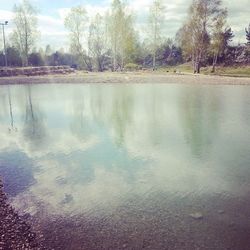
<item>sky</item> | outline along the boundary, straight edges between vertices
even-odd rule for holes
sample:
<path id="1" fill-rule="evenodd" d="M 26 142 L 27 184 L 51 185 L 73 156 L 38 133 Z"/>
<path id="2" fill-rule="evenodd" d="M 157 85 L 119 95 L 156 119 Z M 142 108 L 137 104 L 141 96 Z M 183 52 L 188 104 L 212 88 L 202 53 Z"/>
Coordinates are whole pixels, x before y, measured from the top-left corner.
<path id="1" fill-rule="evenodd" d="M 97 13 L 102 14 L 106 12 L 112 0 L 95 0 L 91 1 L 81 0 L 29 0 L 35 5 L 39 11 L 38 18 L 38 26 L 40 33 L 40 38 L 37 47 L 45 47 L 47 44 L 51 44 L 53 49 L 67 48 L 69 47 L 67 32 L 64 27 L 64 19 L 72 6 L 83 5 L 88 12 L 89 20 Z M 228 10 L 228 24 L 233 30 L 235 35 L 234 42 L 237 43 L 245 43 L 245 34 L 244 30 L 250 22 L 250 0 L 224 0 L 223 4 Z M 166 10 L 166 23 L 165 36 L 172 38 L 174 37 L 176 32 L 181 26 L 187 15 L 187 10 L 192 0 L 165 0 Z M 129 7 L 136 15 L 136 28 L 142 36 L 145 36 L 144 31 L 147 30 L 147 21 L 148 9 L 153 0 L 127 0 Z M 18 4 L 21 0 L 0 0 L 0 22 L 7 20 L 9 21 L 9 25 L 6 29 L 7 36 L 10 34 L 13 27 L 12 18 L 12 11 L 14 4 Z M 2 46 L 2 40 L 0 37 L 0 49 Z"/>

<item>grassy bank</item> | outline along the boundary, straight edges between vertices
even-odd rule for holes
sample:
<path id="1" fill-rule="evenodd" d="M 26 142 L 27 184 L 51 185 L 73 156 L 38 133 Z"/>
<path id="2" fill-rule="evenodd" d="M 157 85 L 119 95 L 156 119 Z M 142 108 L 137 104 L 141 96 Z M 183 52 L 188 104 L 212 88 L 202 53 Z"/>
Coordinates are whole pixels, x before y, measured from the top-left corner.
<path id="1" fill-rule="evenodd" d="M 225 67 L 221 66 L 217 66 L 216 69 L 215 73 L 211 73 L 212 67 L 205 67 L 201 68 L 201 74 L 210 75 L 226 76 L 235 77 L 250 77 L 250 65 L 246 66 L 227 66 Z M 172 66 L 166 67 L 159 69 L 160 72 L 175 73 L 192 74 L 193 72 L 193 68 L 191 64 L 190 63 L 186 63 L 181 65 L 176 66 Z"/>
<path id="2" fill-rule="evenodd" d="M 217 66 L 215 73 L 212 73 L 215 75 L 225 76 L 240 77 L 250 77 L 250 66 L 233 66 L 223 67 L 219 66 L 218 68 Z M 204 68 L 203 71 L 204 74 L 211 74 L 211 67 L 209 68 Z"/>

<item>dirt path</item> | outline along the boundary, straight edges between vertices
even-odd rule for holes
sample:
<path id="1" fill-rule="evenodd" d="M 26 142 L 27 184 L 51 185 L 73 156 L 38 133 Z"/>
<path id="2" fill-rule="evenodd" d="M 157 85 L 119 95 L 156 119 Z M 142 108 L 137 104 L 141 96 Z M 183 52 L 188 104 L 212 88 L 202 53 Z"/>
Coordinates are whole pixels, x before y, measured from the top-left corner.
<path id="1" fill-rule="evenodd" d="M 123 83 L 127 84 L 132 83 L 138 84 L 143 83 L 165 83 L 170 84 L 174 83 L 183 84 L 191 84 L 228 85 L 250 85 L 250 78 L 240 77 L 230 77 L 216 76 L 204 75 L 182 74 L 174 74 L 152 73 L 75 73 L 77 74 L 63 75 L 46 76 L 30 77 L 25 76 L 15 77 L 4 77 L 0 78 L 0 85 L 9 84 L 32 84 L 55 83 L 81 83 L 85 84 L 94 83 L 106 84 L 119 83 Z"/>

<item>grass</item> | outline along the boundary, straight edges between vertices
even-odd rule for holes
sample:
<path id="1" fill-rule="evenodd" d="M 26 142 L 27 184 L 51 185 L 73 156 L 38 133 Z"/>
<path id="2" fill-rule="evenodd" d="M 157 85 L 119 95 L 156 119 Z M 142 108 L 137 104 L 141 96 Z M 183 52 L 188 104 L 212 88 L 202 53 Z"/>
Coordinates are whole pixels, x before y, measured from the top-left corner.
<path id="1" fill-rule="evenodd" d="M 216 69 L 215 73 L 211 73 L 211 71 L 212 67 L 205 67 L 201 68 L 201 74 L 210 75 L 230 76 L 233 77 L 250 77 L 250 65 L 246 66 L 228 66 L 224 67 L 222 66 L 217 66 Z M 170 66 L 162 68 L 159 69 L 160 72 L 179 73 L 185 73 L 183 74 L 190 73 L 188 74 L 193 73 L 193 68 L 191 64 L 190 63 L 187 63 L 183 64 L 175 66 Z"/>
<path id="2" fill-rule="evenodd" d="M 186 63 L 184 64 L 183 64 L 175 66 L 169 66 L 162 68 L 161 68 L 158 70 L 162 72 L 177 73 L 193 73 L 193 69 L 191 64 L 190 63 Z"/>
<path id="3" fill-rule="evenodd" d="M 236 66 L 220 67 L 222 66 L 217 67 L 215 73 L 212 74 L 215 75 L 227 76 L 244 77 L 250 77 L 250 65 L 248 66 Z M 211 74 L 211 67 L 209 68 L 205 68 L 203 73 L 207 74 Z"/>

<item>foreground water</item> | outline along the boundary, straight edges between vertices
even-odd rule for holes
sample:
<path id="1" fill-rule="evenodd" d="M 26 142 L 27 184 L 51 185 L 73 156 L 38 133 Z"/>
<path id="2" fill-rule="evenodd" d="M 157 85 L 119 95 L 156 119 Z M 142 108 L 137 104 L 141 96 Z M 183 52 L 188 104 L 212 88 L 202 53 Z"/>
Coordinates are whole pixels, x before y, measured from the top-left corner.
<path id="1" fill-rule="evenodd" d="M 0 86 L 0 175 L 4 178 L 5 192 L 9 194 L 11 204 L 31 223 L 33 230 L 42 232 L 48 248 L 63 249 L 206 249 L 250 249 L 250 88 L 245 86 L 194 86 L 172 85 L 23 85 L 21 86 Z"/>

